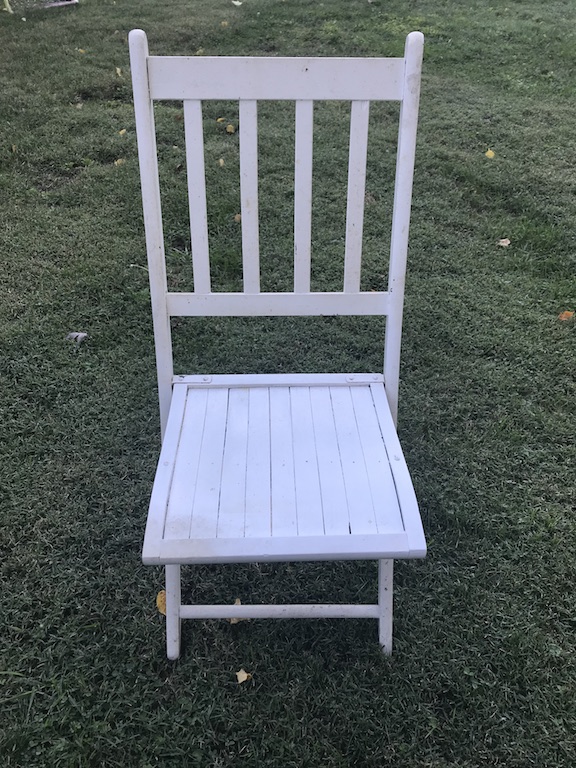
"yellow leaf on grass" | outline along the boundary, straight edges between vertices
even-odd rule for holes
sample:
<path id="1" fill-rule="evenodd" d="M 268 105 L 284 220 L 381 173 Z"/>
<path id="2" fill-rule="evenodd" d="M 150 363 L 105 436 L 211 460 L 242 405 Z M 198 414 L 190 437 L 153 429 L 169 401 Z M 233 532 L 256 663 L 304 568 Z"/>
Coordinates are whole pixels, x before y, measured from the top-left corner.
<path id="1" fill-rule="evenodd" d="M 15 153 L 17 150 L 17 145 L 13 144 L 12 143 L 11 148 L 12 153 Z"/>
<path id="2" fill-rule="evenodd" d="M 218 161 L 218 163 L 220 167 L 224 167 L 225 163 L 224 159 L 222 158 L 221 157 Z"/>
<path id="3" fill-rule="evenodd" d="M 494 158 L 495 157 L 495 153 L 492 149 L 488 149 L 485 153 L 485 156 L 490 159 Z"/>
<path id="4" fill-rule="evenodd" d="M 124 158 L 120 158 L 114 161 L 114 165 L 118 167 L 123 165 L 127 162 L 126 161 Z"/>
<path id="5" fill-rule="evenodd" d="M 229 619 L 230 624 L 236 624 L 247 619 L 236 617 L 232 617 L 234 618 Z M 241 605 L 241 600 L 238 598 L 236 598 L 234 604 L 235 605 Z"/>
<path id="6" fill-rule="evenodd" d="M 235 133 L 236 129 L 233 124 L 228 124 L 226 127 L 226 132 L 230 134 L 231 134 Z"/>
<path id="7" fill-rule="evenodd" d="M 204 50 L 203 48 L 199 48 L 196 52 L 195 55 L 200 56 L 204 55 Z"/>
<path id="8" fill-rule="evenodd" d="M 162 590 L 157 594 L 156 601 L 156 605 L 158 610 L 162 615 L 166 615 L 166 590 Z"/>
<path id="9" fill-rule="evenodd" d="M 238 684 L 242 684 L 242 683 L 250 680 L 253 678 L 252 674 L 247 672 L 243 669 L 239 670 L 241 671 L 236 672 L 236 675 Z"/>
<path id="10" fill-rule="evenodd" d="M 575 312 L 573 311 L 566 310 L 559 314 L 558 319 L 562 321 L 567 321 L 573 319 L 575 315 Z"/>
<path id="11" fill-rule="evenodd" d="M 226 22 L 225 20 L 221 22 L 221 27 L 223 28 L 227 28 L 229 24 L 227 20 Z"/>
<path id="12" fill-rule="evenodd" d="M 498 240 L 498 245 L 504 247 L 505 247 L 509 246 L 511 242 L 510 239 L 506 238 L 505 238 Z"/>
<path id="13" fill-rule="evenodd" d="M 78 48 L 75 50 L 81 54 L 85 54 L 86 52 L 86 50 L 81 48 Z"/>
<path id="14" fill-rule="evenodd" d="M 218 123 L 222 123 L 226 121 L 226 118 L 222 117 L 218 117 L 216 121 Z"/>
<path id="15" fill-rule="evenodd" d="M 120 67 L 115 67 L 116 75 L 120 78 L 124 77 L 123 76 L 122 71 Z"/>
<path id="16" fill-rule="evenodd" d="M 120 136 L 124 136 L 126 134 L 127 130 L 128 129 L 122 129 L 118 132 Z"/>
<path id="17" fill-rule="evenodd" d="M 234 216 L 234 220 L 236 223 L 240 223 L 241 221 L 241 215 L 242 214 L 238 213 Z"/>

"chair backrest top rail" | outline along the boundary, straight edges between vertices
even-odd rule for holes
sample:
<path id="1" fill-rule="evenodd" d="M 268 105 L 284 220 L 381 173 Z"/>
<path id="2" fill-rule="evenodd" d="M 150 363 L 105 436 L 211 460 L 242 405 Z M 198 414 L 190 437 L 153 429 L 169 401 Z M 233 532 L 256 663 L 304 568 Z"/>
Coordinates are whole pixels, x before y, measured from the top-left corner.
<path id="1" fill-rule="evenodd" d="M 313 100 L 317 101 L 338 100 L 346 101 L 369 100 L 384 100 L 401 101 L 403 97 L 405 62 L 403 58 L 361 58 L 223 57 L 149 56 L 147 62 L 151 99 L 184 100 L 190 99 L 211 100 Z"/>

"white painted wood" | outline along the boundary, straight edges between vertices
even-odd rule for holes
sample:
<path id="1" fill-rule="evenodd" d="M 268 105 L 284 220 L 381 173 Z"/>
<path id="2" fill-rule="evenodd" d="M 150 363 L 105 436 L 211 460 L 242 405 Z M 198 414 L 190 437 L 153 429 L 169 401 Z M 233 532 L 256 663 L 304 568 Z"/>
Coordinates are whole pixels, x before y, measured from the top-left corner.
<path id="1" fill-rule="evenodd" d="M 350 534 L 376 534 L 378 531 L 368 475 L 349 388 L 345 387 L 330 387 L 330 393 L 340 454 L 350 522 Z"/>
<path id="2" fill-rule="evenodd" d="M 167 655 L 169 659 L 174 660 L 178 658 L 180 654 L 181 612 L 181 589 L 180 568 L 180 564 L 170 564 L 165 566 L 166 592 L 166 623 L 167 645 Z"/>
<path id="3" fill-rule="evenodd" d="M 335 425 L 329 386 L 321 386 L 319 381 L 316 386 L 310 387 L 310 398 L 313 414 L 319 476 L 324 513 L 324 528 L 326 535 L 332 536 L 349 534 L 350 524 L 346 491 L 342 469 L 342 464 Z"/>
<path id="4" fill-rule="evenodd" d="M 267 387 L 251 387 L 249 391 L 249 417 L 246 474 L 246 512 L 245 533 L 246 537 L 257 537 L 264 538 L 272 535 L 272 516 L 270 485 L 271 464 L 270 447 L 270 410 L 269 391 Z"/>
<path id="5" fill-rule="evenodd" d="M 244 388 L 234 388 L 229 391 L 228 400 L 228 415 L 226 421 L 226 433 L 223 457 L 217 529 L 216 535 L 222 537 L 243 537 L 245 533 L 245 514 L 248 435 L 249 391 Z"/>
<path id="6" fill-rule="evenodd" d="M 193 293 L 169 293 L 166 298 L 170 315 L 177 316 L 300 316 L 318 315 L 322 316 L 339 315 L 383 315 L 387 313 L 388 299 L 388 292 L 365 292 L 357 294 L 347 293 L 312 293 L 306 294 L 284 293 L 262 293 L 258 294 L 228 293 L 197 294 Z"/>
<path id="7" fill-rule="evenodd" d="M 187 538 L 189 534 L 203 438 L 208 396 L 208 389 L 203 389 L 191 396 L 186 392 L 186 403 L 183 414 L 181 431 L 179 436 L 177 460 L 174 466 L 171 488 L 166 509 L 166 519 L 164 533 L 164 538 Z M 181 386 L 175 390 L 180 395 Z"/>
<path id="8" fill-rule="evenodd" d="M 205 426 L 197 476 L 198 480 L 195 490 L 194 502 L 190 532 L 190 537 L 200 539 L 215 538 L 217 534 L 218 516 L 221 488 L 222 470 L 228 411 L 228 389 L 215 389 L 208 392 Z"/>
<path id="9" fill-rule="evenodd" d="M 233 376 L 214 377 L 212 385 L 199 376 L 200 384 L 175 383 L 173 414 L 180 414 L 169 421 L 169 440 L 161 454 L 146 535 L 146 557 L 150 563 L 165 550 L 161 540 L 166 515 L 165 540 L 175 539 L 174 531 L 185 530 L 186 510 L 193 504 L 191 538 L 226 539 L 223 557 L 227 557 L 230 527 L 217 523 L 222 512 L 222 497 L 218 489 L 223 484 L 228 421 L 228 450 L 239 480 L 229 486 L 235 491 L 250 479 L 252 493 L 261 499 L 260 522 L 251 513 L 251 505 L 244 508 L 245 492 L 231 493 L 230 504 L 240 504 L 240 516 L 255 521 L 251 530 L 242 535 L 260 539 L 262 559 L 277 559 L 270 542 L 263 544 L 265 537 L 309 536 L 307 554 L 317 556 L 327 537 L 377 533 L 383 544 L 389 535 L 406 534 L 402 557 L 423 557 L 426 546 L 414 491 L 393 422 L 380 375 L 325 375 L 325 381 L 308 387 L 304 382 L 311 375 L 271 376 L 270 387 L 264 387 L 265 376 L 241 375 L 235 389 Z M 236 416 L 228 406 L 230 398 L 244 401 L 240 438 L 234 425 Z M 202 437 L 188 435 L 189 429 L 197 432 L 203 416 L 200 401 L 212 404 L 206 408 Z M 338 548 L 339 556 L 363 556 L 343 541 Z M 311 500 L 302 523 L 298 520 L 308 488 Z M 209 554 L 219 557 L 219 544 L 210 543 Z M 306 462 L 312 460 L 311 444 L 316 448 L 314 472 Z M 171 510 L 184 498 L 180 517 Z M 255 423 L 249 455 L 249 423 Z M 199 462 L 197 472 L 192 465 L 194 454 Z M 248 455 L 258 458 L 253 465 L 248 463 Z M 184 392 L 188 401 L 186 409 L 182 402 Z M 316 517 L 322 508 L 323 523 Z M 179 547 L 186 535 L 176 541 Z M 196 443 L 202 439 L 200 452 Z"/>
<path id="10" fill-rule="evenodd" d="M 194 284 L 194 291 L 200 293 L 210 293 L 210 275 L 205 176 L 202 107 L 201 101 L 195 100 L 186 100 L 184 104 L 185 138 L 186 146 L 188 188 Z"/>
<path id="11" fill-rule="evenodd" d="M 161 433 L 164 437 L 171 400 L 171 379 L 173 372 L 170 320 L 166 306 L 165 296 L 167 288 L 163 233 L 153 105 L 149 98 L 148 63 L 148 45 L 145 33 L 140 30 L 132 30 L 129 35 L 130 62 L 133 84 L 133 94 L 144 219 L 148 268 L 150 284 L 159 396 Z"/>
<path id="12" fill-rule="evenodd" d="M 267 538 L 206 539 L 194 538 L 182 540 L 163 540 L 160 544 L 158 557 L 143 558 L 144 564 L 153 565 L 168 563 L 190 564 L 213 563 L 310 561 L 359 560 L 377 560 L 383 557 L 409 559 L 420 555 L 412 555 L 406 533 L 395 534 L 372 534 L 349 536 L 324 536 L 312 537 L 286 536 L 274 536 Z"/>
<path id="13" fill-rule="evenodd" d="M 295 188 L 294 219 L 294 293 L 308 293 L 310 289 L 311 249 L 312 180 L 313 136 L 313 101 L 297 100 L 295 110 Z"/>
<path id="14" fill-rule="evenodd" d="M 421 518 L 415 493 L 407 465 L 401 447 L 384 387 L 380 385 L 370 385 L 374 404 L 378 414 L 379 423 L 386 446 L 390 461 L 390 467 L 393 476 L 402 516 L 403 524 L 409 540 L 411 556 L 416 557 L 426 557 L 426 543 Z"/>
<path id="15" fill-rule="evenodd" d="M 158 557 L 160 543 L 164 534 L 166 511 L 172 487 L 172 480 L 177 457 L 187 392 L 187 386 L 175 386 L 166 429 L 158 463 L 150 501 L 144 541 L 145 558 Z"/>
<path id="16" fill-rule="evenodd" d="M 348 386 L 361 386 L 367 384 L 383 383 L 383 375 L 374 373 L 341 373 L 299 374 L 290 373 L 288 374 L 261 374 L 179 375 L 174 377 L 174 384 L 179 385 L 194 385 L 194 387 L 230 387 L 237 386 L 254 388 L 255 387 L 263 387 L 304 385 L 311 387 L 317 386 L 324 387 L 329 385 L 344 384 Z"/>
<path id="17" fill-rule="evenodd" d="M 378 582 L 378 594 L 379 626 L 379 641 L 385 655 L 390 655 L 392 652 L 393 628 L 393 559 L 379 559 Z"/>
<path id="18" fill-rule="evenodd" d="M 419 32 L 414 32 L 407 36 L 405 51 L 406 64 L 404 78 L 403 99 L 401 105 L 391 239 L 388 291 L 391 299 L 386 331 L 384 355 L 384 372 L 386 384 L 386 390 L 394 423 L 397 419 L 400 355 L 405 277 L 415 154 L 420 90 L 420 80 L 423 52 L 423 35 Z"/>
<path id="19" fill-rule="evenodd" d="M 366 530 L 392 534 L 405 530 L 396 499 L 397 487 L 406 487 L 416 505 L 407 469 L 399 463 L 401 455 L 380 375 L 324 375 L 324 381 L 309 385 L 311 374 L 266 376 L 258 375 L 195 377 L 199 383 L 175 383 L 175 400 L 186 390 L 186 407 L 179 405 L 181 428 L 173 442 L 179 446 L 173 468 L 159 467 L 159 474 L 169 472 L 158 508 L 166 510 L 165 539 L 187 538 L 187 518 L 196 518 L 192 525 L 201 526 L 204 538 L 230 537 L 234 525 L 238 536 L 286 535 L 286 524 L 290 535 L 310 536 L 358 533 Z M 260 499 L 260 517 L 245 530 L 246 521 L 252 520 L 252 504 L 247 502 L 249 486 L 252 497 Z M 394 480 L 388 462 L 392 460 L 399 473 Z M 386 438 L 395 449 L 391 458 L 386 449 Z M 218 498 L 214 488 L 221 487 Z M 156 488 L 162 487 L 158 478 Z"/>
<path id="20" fill-rule="evenodd" d="M 324 518 L 318 464 L 318 448 L 316 442 L 315 427 L 312 410 L 309 387 L 294 386 L 289 389 L 290 396 L 292 423 L 292 441 L 294 461 L 294 480 L 296 500 L 297 527 L 299 536 L 318 536 L 324 534 Z"/>
<path id="21" fill-rule="evenodd" d="M 303 100 L 401 100 L 403 92 L 404 59 L 362 58 L 217 57 L 163 57 L 151 56 L 148 60 L 151 98 L 176 100 L 195 99 L 239 100 L 244 99 Z"/>
<path id="22" fill-rule="evenodd" d="M 358 433 L 366 466 L 374 510 L 377 529 L 381 533 L 403 529 L 402 519 L 395 486 L 385 442 L 383 438 L 371 391 L 368 387 L 356 387 L 349 390 L 351 395 Z"/>
<path id="23" fill-rule="evenodd" d="M 252 618 L 250 619 L 273 618 L 281 619 L 286 618 L 379 618 L 379 605 L 365 604 L 286 604 L 284 605 L 182 605 L 181 610 L 181 618 L 209 619 Z"/>
<path id="24" fill-rule="evenodd" d="M 260 289 L 258 209 L 258 154 L 257 131 L 257 102 L 253 100 L 239 100 L 240 168 L 241 211 L 243 267 L 243 284 L 245 293 L 259 293 Z"/>
<path id="25" fill-rule="evenodd" d="M 164 439 L 153 488 L 143 550 L 144 563 L 166 565 L 167 617 L 167 649 L 170 659 L 179 655 L 181 618 L 248 617 L 377 617 L 380 642 L 386 654 L 392 647 L 392 559 L 424 557 L 426 545 L 416 498 L 396 430 L 400 341 L 423 39 L 419 32 L 408 35 L 404 59 L 310 59 L 198 57 L 149 57 L 145 34 L 137 30 L 130 33 L 130 48 L 162 422 Z M 387 315 L 383 374 L 173 375 L 170 330 L 170 316 Z M 180 569 L 181 564 L 374 558 L 379 561 L 378 605 L 181 606 Z M 294 293 L 260 293 L 259 259 L 257 99 L 295 100 Z M 351 100 L 344 282 L 342 293 L 310 293 L 312 182 L 313 100 Z M 211 293 L 201 101 L 206 99 L 239 100 L 242 237 L 244 288 L 242 293 Z M 360 293 L 369 101 L 399 99 L 401 106 L 388 291 Z M 194 292 L 167 292 L 152 101 L 159 98 L 184 100 Z"/>
<path id="26" fill-rule="evenodd" d="M 272 533 L 274 537 L 297 536 L 298 532 L 296 508 L 296 492 L 294 478 L 294 460 L 292 436 L 292 419 L 290 397 L 290 391 L 288 387 L 275 387 L 269 391 L 270 404 L 271 501 L 273 511 L 272 522 Z"/>
<path id="27" fill-rule="evenodd" d="M 360 279 L 364 212 L 366 169 L 368 138 L 369 112 L 369 101 L 353 101 L 351 110 L 348 179 L 345 252 L 344 291 L 348 293 L 358 293 L 360 289 Z"/>

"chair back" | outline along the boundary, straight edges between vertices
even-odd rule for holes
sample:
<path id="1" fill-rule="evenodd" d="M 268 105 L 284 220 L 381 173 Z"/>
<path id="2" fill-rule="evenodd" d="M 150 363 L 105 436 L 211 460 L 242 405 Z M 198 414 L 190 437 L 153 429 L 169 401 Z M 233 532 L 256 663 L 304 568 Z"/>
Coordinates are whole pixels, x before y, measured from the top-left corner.
<path id="1" fill-rule="evenodd" d="M 416 31 L 407 36 L 404 58 L 327 58 L 150 56 L 145 32 L 133 29 L 129 38 L 139 159 L 158 373 L 161 421 L 164 432 L 170 404 L 173 370 L 170 318 L 176 316 L 385 315 L 384 378 L 392 415 L 396 419 L 403 301 L 424 35 Z M 293 285 L 292 291 L 261 291 L 258 156 L 258 102 L 266 100 L 295 102 L 294 220 Z M 311 291 L 313 143 L 314 101 L 350 101 L 350 117 L 343 283 L 337 291 Z M 212 291 L 205 172 L 203 101 L 232 100 L 239 102 L 239 130 L 240 201 L 243 290 L 238 292 Z M 361 275 L 369 117 L 372 101 L 400 101 L 400 110 L 392 222 L 388 263 L 387 290 L 361 291 Z M 193 287 L 191 291 L 168 290 L 153 104 L 158 100 L 177 100 L 183 102 Z"/>

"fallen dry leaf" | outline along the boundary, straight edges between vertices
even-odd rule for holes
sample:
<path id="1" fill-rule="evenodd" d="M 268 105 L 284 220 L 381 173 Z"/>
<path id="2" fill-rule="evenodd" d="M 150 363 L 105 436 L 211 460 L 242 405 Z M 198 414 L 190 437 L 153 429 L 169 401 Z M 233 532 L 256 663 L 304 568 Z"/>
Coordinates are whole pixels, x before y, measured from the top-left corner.
<path id="1" fill-rule="evenodd" d="M 238 7 L 242 5 L 242 0 L 232 0 L 232 4 Z"/>
<path id="2" fill-rule="evenodd" d="M 120 67 L 117 67 L 115 68 L 116 74 L 119 78 L 123 78 L 123 76 L 122 71 Z"/>
<path id="3" fill-rule="evenodd" d="M 218 117 L 216 121 L 218 123 L 222 123 L 226 121 L 226 118 L 222 117 Z"/>
<path id="4" fill-rule="evenodd" d="M 242 619 L 234 617 L 230 619 L 229 620 L 230 624 L 235 624 L 239 623 Z M 236 598 L 234 604 L 235 605 L 241 605 L 241 600 L 238 598 Z"/>
<path id="5" fill-rule="evenodd" d="M 240 223 L 241 221 L 241 215 L 242 214 L 238 213 L 234 215 L 234 220 L 236 223 Z"/>
<path id="6" fill-rule="evenodd" d="M 223 28 L 227 28 L 229 26 L 229 22 L 224 20 L 224 21 L 221 22 L 221 27 Z"/>
<path id="7" fill-rule="evenodd" d="M 124 136 L 126 134 L 127 130 L 128 129 L 122 129 L 118 132 L 120 136 Z"/>
<path id="8" fill-rule="evenodd" d="M 75 105 L 76 109 L 82 109 L 84 105 L 82 102 L 80 102 Z"/>
<path id="9" fill-rule="evenodd" d="M 253 678 L 252 674 L 247 672 L 243 669 L 239 670 L 241 671 L 236 672 L 236 675 L 238 684 L 242 684 L 242 683 L 250 680 Z"/>
<path id="10" fill-rule="evenodd" d="M 562 312 L 558 315 L 558 319 L 562 321 L 566 321 L 574 319 L 575 313 L 576 312 L 567 310 Z"/>
<path id="11" fill-rule="evenodd" d="M 505 247 L 509 246 L 511 242 L 510 239 L 506 238 L 505 238 L 498 240 L 498 245 L 504 247 Z"/>
<path id="12" fill-rule="evenodd" d="M 204 50 L 203 48 L 199 48 L 196 52 L 195 55 L 200 56 L 204 55 Z"/>
<path id="13" fill-rule="evenodd" d="M 162 615 L 166 616 L 166 591 L 162 590 L 157 594 L 156 601 L 156 605 L 158 610 Z"/>
<path id="14" fill-rule="evenodd" d="M 495 153 L 492 149 L 488 149 L 485 153 L 485 156 L 490 159 L 494 158 L 495 157 Z"/>
<path id="15" fill-rule="evenodd" d="M 224 167 L 225 163 L 224 159 L 222 158 L 221 157 L 218 161 L 218 163 L 220 167 Z"/>
<path id="16" fill-rule="evenodd" d="M 114 161 L 114 165 L 118 167 L 123 165 L 127 162 L 126 161 L 124 158 L 119 158 Z"/>
<path id="17" fill-rule="evenodd" d="M 242 621 L 247 621 L 250 619 L 238 617 L 234 617 L 230 619 L 229 620 L 230 624 L 236 624 Z M 234 604 L 235 605 L 241 605 L 241 600 L 238 598 L 236 598 Z"/>
<path id="18" fill-rule="evenodd" d="M 235 133 L 236 129 L 233 124 L 228 124 L 226 127 L 226 132 L 230 134 L 231 134 Z"/>
<path id="19" fill-rule="evenodd" d="M 15 153 L 17 150 L 17 145 L 12 143 L 11 148 L 12 153 Z"/>
<path id="20" fill-rule="evenodd" d="M 85 54 L 86 52 L 86 50 L 81 48 L 78 48 L 75 50 L 81 54 Z"/>

